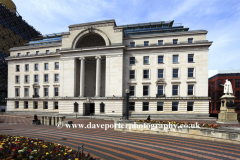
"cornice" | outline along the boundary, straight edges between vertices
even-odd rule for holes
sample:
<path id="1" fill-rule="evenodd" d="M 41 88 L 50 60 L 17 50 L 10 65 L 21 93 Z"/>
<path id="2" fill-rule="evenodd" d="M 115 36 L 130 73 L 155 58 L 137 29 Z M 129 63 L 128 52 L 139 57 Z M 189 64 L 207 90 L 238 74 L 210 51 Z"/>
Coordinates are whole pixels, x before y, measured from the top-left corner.
<path id="1" fill-rule="evenodd" d="M 173 48 L 188 47 L 198 47 L 205 46 L 210 47 L 212 44 L 212 42 L 205 42 L 203 43 L 194 43 L 178 44 L 174 44 L 160 45 L 148 46 L 132 47 L 126 47 L 125 50 L 143 50 L 156 49 L 160 49 Z"/>
<path id="2" fill-rule="evenodd" d="M 28 56 L 14 57 L 10 57 L 4 58 L 8 61 L 19 60 L 26 60 L 39 58 L 43 58 L 56 57 L 60 56 L 60 54 L 43 54 L 45 55 L 40 55 Z"/>
<path id="3" fill-rule="evenodd" d="M 48 44 L 38 45 L 29 46 L 15 47 L 10 49 L 10 51 L 18 51 L 22 50 L 37 49 L 42 48 L 57 47 L 62 46 L 62 43 L 56 43 L 52 44 Z"/>
<path id="4" fill-rule="evenodd" d="M 125 47 L 124 45 L 121 45 L 117 46 L 102 46 L 94 47 L 82 48 L 78 48 L 72 49 L 72 48 L 61 50 L 60 49 L 60 53 L 77 52 L 92 51 L 100 50 L 104 50 L 119 49 L 124 49 Z"/>
<path id="5" fill-rule="evenodd" d="M 106 20 L 104 21 L 99 21 L 87 23 L 78 24 L 70 25 L 69 28 L 70 31 L 75 30 L 85 29 L 88 28 L 92 27 L 94 28 L 99 27 L 112 26 L 116 26 L 116 24 L 115 20 Z"/>
<path id="6" fill-rule="evenodd" d="M 162 34 L 157 33 L 159 34 L 152 34 L 140 35 L 132 36 L 124 37 L 123 40 L 134 39 L 138 39 L 151 38 L 162 37 L 177 36 L 191 35 L 202 34 L 206 34 L 209 32 L 205 30 L 197 30 L 195 31 L 191 31 L 177 32 L 161 33 Z"/>

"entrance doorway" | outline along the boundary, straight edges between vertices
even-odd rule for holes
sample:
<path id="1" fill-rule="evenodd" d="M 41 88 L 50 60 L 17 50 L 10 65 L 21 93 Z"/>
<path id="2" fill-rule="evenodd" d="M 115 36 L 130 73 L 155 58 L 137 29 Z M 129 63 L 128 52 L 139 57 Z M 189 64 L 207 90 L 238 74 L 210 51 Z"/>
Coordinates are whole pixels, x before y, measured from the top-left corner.
<path id="1" fill-rule="evenodd" d="M 90 115 L 95 113 L 95 103 L 85 103 L 84 108 L 84 113 L 83 111 L 84 115 L 85 116 L 90 116 Z"/>

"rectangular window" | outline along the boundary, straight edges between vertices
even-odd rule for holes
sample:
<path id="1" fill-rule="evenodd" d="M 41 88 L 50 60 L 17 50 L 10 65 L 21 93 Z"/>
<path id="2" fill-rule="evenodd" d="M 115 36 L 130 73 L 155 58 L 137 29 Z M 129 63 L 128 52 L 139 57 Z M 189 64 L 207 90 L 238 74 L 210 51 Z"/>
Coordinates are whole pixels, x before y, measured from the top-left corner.
<path id="1" fill-rule="evenodd" d="M 16 72 L 19 72 L 20 70 L 20 65 L 16 65 Z"/>
<path id="2" fill-rule="evenodd" d="M 194 68 L 188 68 L 188 77 L 194 77 Z"/>
<path id="3" fill-rule="evenodd" d="M 194 54 L 188 54 L 188 62 L 194 62 Z"/>
<path id="4" fill-rule="evenodd" d="M 58 82 L 59 80 L 59 74 L 55 74 L 55 82 Z"/>
<path id="5" fill-rule="evenodd" d="M 188 43 L 193 43 L 193 38 L 188 38 Z"/>
<path id="6" fill-rule="evenodd" d="M 235 95 L 237 99 L 240 99 L 240 91 L 235 91 Z"/>
<path id="7" fill-rule="evenodd" d="M 40 95 L 38 93 L 38 88 L 34 88 L 34 95 L 36 96 Z"/>
<path id="8" fill-rule="evenodd" d="M 165 57 L 161 56 L 158 56 L 158 63 L 163 63 L 163 58 Z"/>
<path id="9" fill-rule="evenodd" d="M 38 75 L 34 75 L 34 82 L 38 82 Z"/>
<path id="10" fill-rule="evenodd" d="M 135 111 L 135 102 L 129 102 L 129 111 Z"/>
<path id="11" fill-rule="evenodd" d="M 19 88 L 15 88 L 15 96 L 18 97 L 20 96 L 20 90 L 19 92 L 20 89 Z"/>
<path id="12" fill-rule="evenodd" d="M 135 70 L 130 70 L 129 73 L 129 79 L 135 79 Z"/>
<path id="13" fill-rule="evenodd" d="M 173 44 L 178 44 L 178 39 L 173 39 Z"/>
<path id="14" fill-rule="evenodd" d="M 193 108 L 194 102 L 187 102 L 187 111 L 193 111 Z"/>
<path id="15" fill-rule="evenodd" d="M 44 108 L 42 109 L 48 109 L 48 102 L 43 102 L 44 104 Z"/>
<path id="16" fill-rule="evenodd" d="M 179 77 L 178 74 L 178 69 L 173 69 L 173 78 L 178 78 Z"/>
<path id="17" fill-rule="evenodd" d="M 25 83 L 29 83 L 29 76 L 27 75 L 25 75 Z"/>
<path id="18" fill-rule="evenodd" d="M 44 65 L 44 69 L 47 70 L 49 69 L 48 64 L 49 63 L 45 63 Z"/>
<path id="19" fill-rule="evenodd" d="M 212 89 L 215 89 L 215 81 L 213 81 L 212 84 Z"/>
<path id="20" fill-rule="evenodd" d="M 54 109 L 58 109 L 58 102 L 54 102 Z"/>
<path id="21" fill-rule="evenodd" d="M 146 64 L 149 64 L 149 56 L 144 56 L 143 59 L 144 57 L 144 62 L 142 63 Z"/>
<path id="22" fill-rule="evenodd" d="M 59 62 L 55 62 L 55 69 L 59 69 Z"/>
<path id="23" fill-rule="evenodd" d="M 49 54 L 49 50 L 46 50 L 46 54 Z"/>
<path id="24" fill-rule="evenodd" d="M 38 64 L 35 64 L 34 66 L 34 70 L 37 71 L 38 71 Z"/>
<path id="25" fill-rule="evenodd" d="M 163 102 L 157 102 L 157 111 L 163 111 Z"/>
<path id="26" fill-rule="evenodd" d="M 29 64 L 25 64 L 25 71 L 29 71 Z"/>
<path id="27" fill-rule="evenodd" d="M 39 51 L 36 51 L 36 55 L 39 55 Z"/>
<path id="28" fill-rule="evenodd" d="M 142 111 L 149 111 L 149 102 L 143 102 L 143 107 Z"/>
<path id="29" fill-rule="evenodd" d="M 221 88 L 222 80 L 223 79 L 218 79 L 217 82 L 217 87 L 220 88 Z"/>
<path id="30" fill-rule="evenodd" d="M 18 109 L 19 107 L 19 101 L 15 101 L 15 109 Z"/>
<path id="31" fill-rule="evenodd" d="M 48 96 L 48 88 L 44 88 L 44 96 Z"/>
<path id="32" fill-rule="evenodd" d="M 17 56 L 20 57 L 21 55 L 21 53 L 17 53 Z"/>
<path id="33" fill-rule="evenodd" d="M 54 88 L 54 92 L 55 94 L 53 95 L 58 96 L 59 94 L 59 89 L 58 88 Z"/>
<path id="34" fill-rule="evenodd" d="M 158 78 L 163 78 L 163 69 L 158 69 Z"/>
<path id="35" fill-rule="evenodd" d="M 27 97 L 29 96 L 29 88 L 24 88 L 24 96 Z"/>
<path id="36" fill-rule="evenodd" d="M 28 109 L 28 101 L 24 101 L 24 109 Z"/>
<path id="37" fill-rule="evenodd" d="M 172 102 L 172 111 L 178 111 L 178 102 Z"/>
<path id="38" fill-rule="evenodd" d="M 130 65 L 134 65 L 135 63 L 135 57 L 130 57 Z"/>
<path id="39" fill-rule="evenodd" d="M 56 53 L 59 53 L 59 49 L 56 49 Z"/>
<path id="40" fill-rule="evenodd" d="M 149 41 L 144 41 L 144 46 L 149 46 Z"/>
<path id="41" fill-rule="evenodd" d="M 188 85 L 188 95 L 193 95 L 193 89 L 194 85 Z"/>
<path id="42" fill-rule="evenodd" d="M 134 96 L 135 94 L 135 86 L 129 86 L 129 92 L 130 90 L 129 94 L 130 96 Z"/>
<path id="43" fill-rule="evenodd" d="M 148 96 L 149 94 L 149 86 L 143 86 L 143 96 Z"/>
<path id="44" fill-rule="evenodd" d="M 163 40 L 158 40 L 158 45 L 163 45 Z"/>
<path id="45" fill-rule="evenodd" d="M 130 47 L 135 47 L 135 42 L 130 42 Z"/>
<path id="46" fill-rule="evenodd" d="M 178 63 L 178 55 L 173 55 L 173 63 Z"/>
<path id="47" fill-rule="evenodd" d="M 163 95 L 163 85 L 158 85 L 158 95 Z"/>
<path id="48" fill-rule="evenodd" d="M 143 70 L 143 78 L 149 78 L 149 70 Z"/>
<path id="49" fill-rule="evenodd" d="M 20 81 L 19 76 L 16 76 L 16 83 L 20 83 Z"/>
<path id="50" fill-rule="evenodd" d="M 236 88 L 240 88 L 240 79 L 235 79 L 235 86 Z"/>
<path id="51" fill-rule="evenodd" d="M 38 102 L 36 101 L 34 101 L 34 109 L 38 109 Z"/>
<path id="52" fill-rule="evenodd" d="M 44 82 L 48 82 L 48 74 L 45 74 L 44 77 Z"/>
<path id="53" fill-rule="evenodd" d="M 100 112 L 103 113 L 105 112 L 105 104 L 101 102 L 100 105 Z"/>
<path id="54" fill-rule="evenodd" d="M 27 52 L 26 55 L 29 56 L 30 56 L 30 52 Z"/>
<path id="55" fill-rule="evenodd" d="M 173 85 L 172 88 L 172 95 L 178 95 L 178 85 Z"/>

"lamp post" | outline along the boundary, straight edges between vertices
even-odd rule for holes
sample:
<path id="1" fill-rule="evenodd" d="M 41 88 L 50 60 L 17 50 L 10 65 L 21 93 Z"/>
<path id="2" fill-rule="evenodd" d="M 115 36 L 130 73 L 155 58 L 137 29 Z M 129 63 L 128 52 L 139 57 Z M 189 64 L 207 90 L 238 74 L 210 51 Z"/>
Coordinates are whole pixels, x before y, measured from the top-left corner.
<path id="1" fill-rule="evenodd" d="M 130 93 L 129 89 L 127 89 L 125 90 L 126 96 L 126 120 L 128 120 L 128 115 L 129 111 L 128 113 L 129 108 L 128 110 L 129 106 L 129 91 Z"/>

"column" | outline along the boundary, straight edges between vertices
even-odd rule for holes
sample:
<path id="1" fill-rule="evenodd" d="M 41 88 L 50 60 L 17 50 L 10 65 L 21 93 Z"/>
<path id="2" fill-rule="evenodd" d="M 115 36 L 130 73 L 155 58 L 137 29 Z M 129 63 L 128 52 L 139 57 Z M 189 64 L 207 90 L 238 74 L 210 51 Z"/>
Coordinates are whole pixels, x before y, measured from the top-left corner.
<path id="1" fill-rule="evenodd" d="M 81 61 L 80 77 L 80 97 L 84 97 L 84 93 L 85 83 L 85 59 L 86 58 L 82 57 L 78 59 Z"/>
<path id="2" fill-rule="evenodd" d="M 101 56 L 97 56 L 99 57 L 95 57 L 96 61 L 96 92 L 95 97 L 100 97 L 101 87 Z"/>

